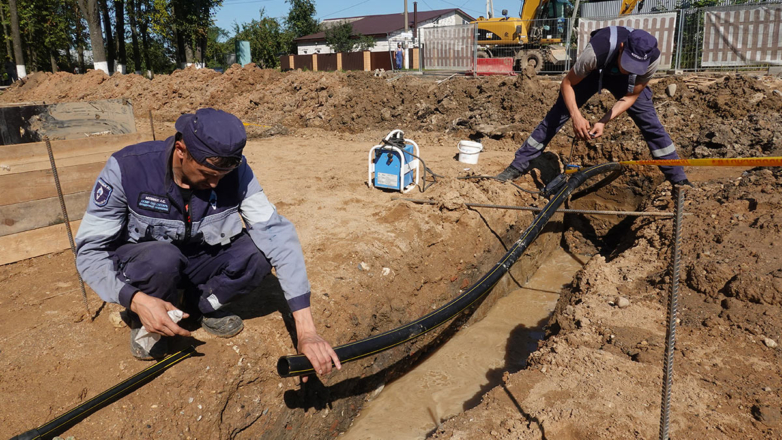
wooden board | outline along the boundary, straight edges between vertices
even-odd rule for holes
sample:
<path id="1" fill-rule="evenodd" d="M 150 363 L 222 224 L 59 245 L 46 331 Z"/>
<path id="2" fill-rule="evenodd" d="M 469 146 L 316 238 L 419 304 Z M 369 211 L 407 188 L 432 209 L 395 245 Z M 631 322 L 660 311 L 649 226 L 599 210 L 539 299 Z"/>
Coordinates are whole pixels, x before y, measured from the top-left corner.
<path id="1" fill-rule="evenodd" d="M 0 237 L 0 265 L 3 265 L 39 256 L 68 249 L 70 248 L 67 232 L 64 224 L 56 225 L 15 234 Z M 74 237 L 80 224 L 80 220 L 71 222 L 71 226 Z"/>
<path id="2" fill-rule="evenodd" d="M 64 221 L 58 196 L 39 200 L 19 203 L 11 205 L 0 206 L 0 237 L 58 224 Z M 72 221 L 81 219 L 88 205 L 91 191 L 78 192 L 64 196 L 69 219 Z"/>
<path id="3" fill-rule="evenodd" d="M 132 105 L 128 99 L 112 99 L 87 102 L 71 102 L 43 105 L 28 105 L 12 107 L 0 107 L 0 144 L 7 145 L 34 142 L 39 142 L 46 136 L 53 140 L 62 139 L 81 139 L 96 134 L 127 134 L 136 132 Z"/>
<path id="4" fill-rule="evenodd" d="M 76 157 L 104 152 L 115 152 L 129 145 L 151 140 L 137 133 L 123 135 L 111 136 L 99 136 L 73 140 L 59 140 L 51 142 L 53 154 L 58 166 L 60 166 L 60 161 L 66 158 Z M 0 170 L 13 172 L 15 167 L 32 163 L 45 162 L 49 166 L 48 152 L 44 141 L 26 144 L 0 145 Z"/>
<path id="5" fill-rule="evenodd" d="M 84 164 L 99 163 L 105 164 L 108 159 L 115 151 L 113 148 L 111 151 L 101 152 L 79 156 L 71 157 L 67 157 L 55 160 L 58 170 L 66 167 Z M 12 174 L 18 174 L 32 171 L 49 170 L 51 169 L 50 161 L 47 155 L 47 158 L 22 164 L 10 165 L 0 164 L 0 176 Z"/>
<path id="6" fill-rule="evenodd" d="M 4 175 L 0 176 L 0 206 L 10 205 L 18 203 L 49 198 L 58 196 L 52 172 L 49 168 L 49 170 L 32 171 L 23 173 Z M 86 164 L 68 167 L 58 167 L 58 173 L 63 194 L 68 194 L 90 190 L 106 163 L 100 162 L 90 164 Z"/>

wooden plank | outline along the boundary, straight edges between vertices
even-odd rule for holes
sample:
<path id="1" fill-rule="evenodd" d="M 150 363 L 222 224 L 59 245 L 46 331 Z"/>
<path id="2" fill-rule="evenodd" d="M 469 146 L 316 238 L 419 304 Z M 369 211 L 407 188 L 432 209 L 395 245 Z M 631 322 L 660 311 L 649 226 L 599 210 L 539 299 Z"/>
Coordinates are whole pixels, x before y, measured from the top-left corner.
<path id="1" fill-rule="evenodd" d="M 127 134 L 136 132 L 132 106 L 128 100 L 123 98 L 86 102 L 68 102 L 44 105 L 36 105 L 12 107 L 0 107 L 0 143 L 6 145 L 41 141 L 45 135 L 52 139 L 79 139 L 94 134 Z"/>
<path id="2" fill-rule="evenodd" d="M 49 226 L 64 222 L 58 197 L 44 199 L 4 206 L 0 206 L 0 237 Z M 88 205 L 91 191 L 78 192 L 64 196 L 69 218 L 72 221 L 81 219 Z"/>
<path id="3" fill-rule="evenodd" d="M 99 163 L 105 164 L 109 157 L 114 153 L 113 147 L 110 151 L 101 152 L 80 156 L 60 158 L 55 158 L 58 169 L 58 171 L 65 167 L 74 166 L 82 164 Z M 51 169 L 50 161 L 48 156 L 35 161 L 11 166 L 0 164 L 0 176 L 4 175 L 25 173 L 27 172 Z"/>
<path id="4" fill-rule="evenodd" d="M 81 156 L 101 152 L 112 152 L 120 150 L 126 146 L 149 140 L 147 137 L 137 133 L 120 135 L 87 137 L 82 139 L 52 141 L 53 154 L 59 166 L 59 160 L 64 158 Z M 0 145 L 0 168 L 12 167 L 19 165 L 44 160 L 48 163 L 48 153 L 44 141 L 24 144 Z"/>
<path id="5" fill-rule="evenodd" d="M 64 224 L 56 225 L 15 234 L 0 237 L 0 265 L 3 265 L 39 256 L 68 249 L 70 248 L 67 232 Z M 80 224 L 80 220 L 71 222 L 71 226 L 74 237 Z"/>
<path id="6" fill-rule="evenodd" d="M 35 200 L 43 199 L 57 196 L 57 191 L 51 169 L 16 174 L 4 175 L 0 176 L 0 206 L 8 205 Z M 68 194 L 90 190 L 95 182 L 100 172 L 106 164 L 99 162 L 98 163 L 86 164 L 68 167 L 58 167 L 58 173 L 63 194 Z"/>

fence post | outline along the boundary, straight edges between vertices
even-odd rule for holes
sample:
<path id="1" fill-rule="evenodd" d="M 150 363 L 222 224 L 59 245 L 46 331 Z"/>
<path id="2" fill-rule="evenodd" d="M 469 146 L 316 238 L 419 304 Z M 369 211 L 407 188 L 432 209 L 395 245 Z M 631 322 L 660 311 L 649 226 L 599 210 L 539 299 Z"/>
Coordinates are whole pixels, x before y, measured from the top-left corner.
<path id="1" fill-rule="evenodd" d="M 473 54 L 473 76 L 477 78 L 477 72 L 478 68 L 477 63 L 477 56 L 478 38 L 479 34 L 478 30 L 478 26 L 477 21 L 474 25 L 474 31 Z"/>
<path id="2" fill-rule="evenodd" d="M 337 71 L 341 71 L 342 69 L 342 54 L 343 53 L 339 52 L 335 55 L 337 55 L 337 59 L 336 57 L 337 63 L 337 68 L 336 66 Z"/>
<path id="3" fill-rule="evenodd" d="M 574 23 L 572 18 L 567 18 L 568 29 L 566 35 L 566 44 L 564 45 L 566 52 L 567 57 L 565 63 L 565 72 L 569 72 L 570 68 L 570 58 L 572 34 L 573 25 Z M 579 0 L 576 0 L 576 9 L 578 6 Z"/>
<path id="4" fill-rule="evenodd" d="M 681 55 L 683 48 L 682 46 L 683 42 L 683 35 L 686 19 L 685 21 L 684 9 L 679 9 L 679 30 L 677 38 L 676 49 L 676 53 L 675 70 L 677 71 L 681 69 Z"/>
<path id="5" fill-rule="evenodd" d="M 315 54 L 312 54 L 312 69 L 314 72 L 318 71 L 317 58 L 317 54 L 313 53 Z"/>
<path id="6" fill-rule="evenodd" d="M 370 52 L 368 51 L 364 51 L 364 71 L 371 71 L 371 59 Z"/>
<path id="7" fill-rule="evenodd" d="M 289 65 L 291 70 L 295 70 L 294 60 L 294 56 L 293 55 L 289 55 Z"/>
<path id="8" fill-rule="evenodd" d="M 701 13 L 704 9 L 698 9 L 698 21 L 697 19 L 698 25 L 698 30 L 695 34 L 695 58 L 694 62 L 695 66 L 695 72 L 698 73 L 698 63 L 700 60 L 700 56 L 699 51 L 700 53 L 701 39 Z"/>

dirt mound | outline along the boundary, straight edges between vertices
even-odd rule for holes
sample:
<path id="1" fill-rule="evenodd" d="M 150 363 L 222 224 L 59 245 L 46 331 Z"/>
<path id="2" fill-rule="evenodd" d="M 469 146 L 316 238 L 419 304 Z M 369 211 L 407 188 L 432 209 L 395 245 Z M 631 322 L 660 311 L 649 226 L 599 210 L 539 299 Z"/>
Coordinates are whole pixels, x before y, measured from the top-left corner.
<path id="1" fill-rule="evenodd" d="M 377 128 L 385 130 L 402 127 L 408 130 L 445 133 L 509 141 L 514 145 L 524 140 L 553 104 L 558 93 L 558 81 L 529 76 L 479 78 L 454 77 L 446 80 L 414 76 L 378 77 L 369 72 L 282 72 L 235 65 L 223 74 L 207 69 L 189 68 L 149 80 L 135 74 L 108 76 L 97 70 L 83 75 L 39 72 L 0 95 L 0 102 L 42 101 L 49 102 L 76 101 L 125 97 L 132 100 L 137 117 L 146 118 L 151 109 L 155 118 L 171 122 L 181 114 L 200 107 L 213 106 L 234 113 L 246 122 L 264 127 L 282 126 L 292 129 L 311 127 L 354 133 Z M 699 157 L 728 157 L 758 155 L 782 149 L 782 134 L 774 128 L 782 124 L 782 97 L 759 79 L 740 75 L 731 75 L 706 83 L 694 83 L 687 77 L 666 78 L 653 87 L 658 112 L 664 125 L 685 155 Z M 610 123 L 605 136 L 591 143 L 591 153 L 579 152 L 584 160 L 648 158 L 648 151 L 639 131 L 629 118 L 621 117 Z M 596 122 L 613 104 L 615 98 L 606 93 L 594 97 L 582 108 L 586 117 Z M 556 148 L 570 146 L 566 136 L 558 136 L 551 145 Z M 672 98 L 664 93 L 668 84 L 677 84 L 677 91 Z M 569 123 L 563 133 L 572 135 Z"/>
<path id="2" fill-rule="evenodd" d="M 562 295 L 549 327 L 550 336 L 529 359 L 529 369 L 507 376 L 504 385 L 486 395 L 482 404 L 442 425 L 433 438 L 476 438 L 487 432 L 500 439 L 537 438 L 655 438 L 659 424 L 662 359 L 664 355 L 666 303 L 671 279 L 670 254 L 672 221 L 641 218 L 633 222 L 618 253 L 593 257 L 575 279 L 569 291 Z M 671 435 L 695 438 L 779 438 L 782 379 L 780 361 L 782 275 L 779 253 L 774 250 L 779 237 L 782 203 L 782 172 L 758 169 L 706 182 L 687 192 L 683 233 L 682 265 L 672 407 Z M 646 202 L 644 210 L 672 210 L 671 192 L 664 185 Z"/>

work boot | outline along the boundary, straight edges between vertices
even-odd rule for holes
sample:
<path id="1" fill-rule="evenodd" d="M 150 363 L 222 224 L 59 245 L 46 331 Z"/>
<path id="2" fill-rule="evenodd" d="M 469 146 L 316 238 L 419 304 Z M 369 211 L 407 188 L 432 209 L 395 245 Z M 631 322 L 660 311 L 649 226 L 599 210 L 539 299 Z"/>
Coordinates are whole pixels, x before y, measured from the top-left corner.
<path id="1" fill-rule="evenodd" d="M 509 165 L 506 169 L 494 178 L 501 181 L 509 181 L 514 180 L 524 174 L 524 172 L 516 168 L 511 165 Z"/>
<path id="2" fill-rule="evenodd" d="M 683 186 L 694 187 L 691 182 L 687 179 L 686 178 L 682 180 L 677 182 L 673 182 L 672 185 L 675 186 Z"/>
<path id="3" fill-rule="evenodd" d="M 168 348 L 168 338 L 164 336 L 161 336 L 158 342 L 154 344 L 149 351 L 146 350 L 140 345 L 136 341 L 139 331 L 143 328 L 140 323 L 134 323 L 131 328 L 130 335 L 130 350 L 132 355 L 137 359 L 146 361 L 151 360 L 162 359 L 167 354 Z"/>
<path id="4" fill-rule="evenodd" d="M 201 324 L 203 329 L 212 335 L 223 338 L 229 338 L 235 336 L 243 330 L 243 322 L 240 317 L 230 312 L 218 310 L 214 312 L 203 315 Z"/>

